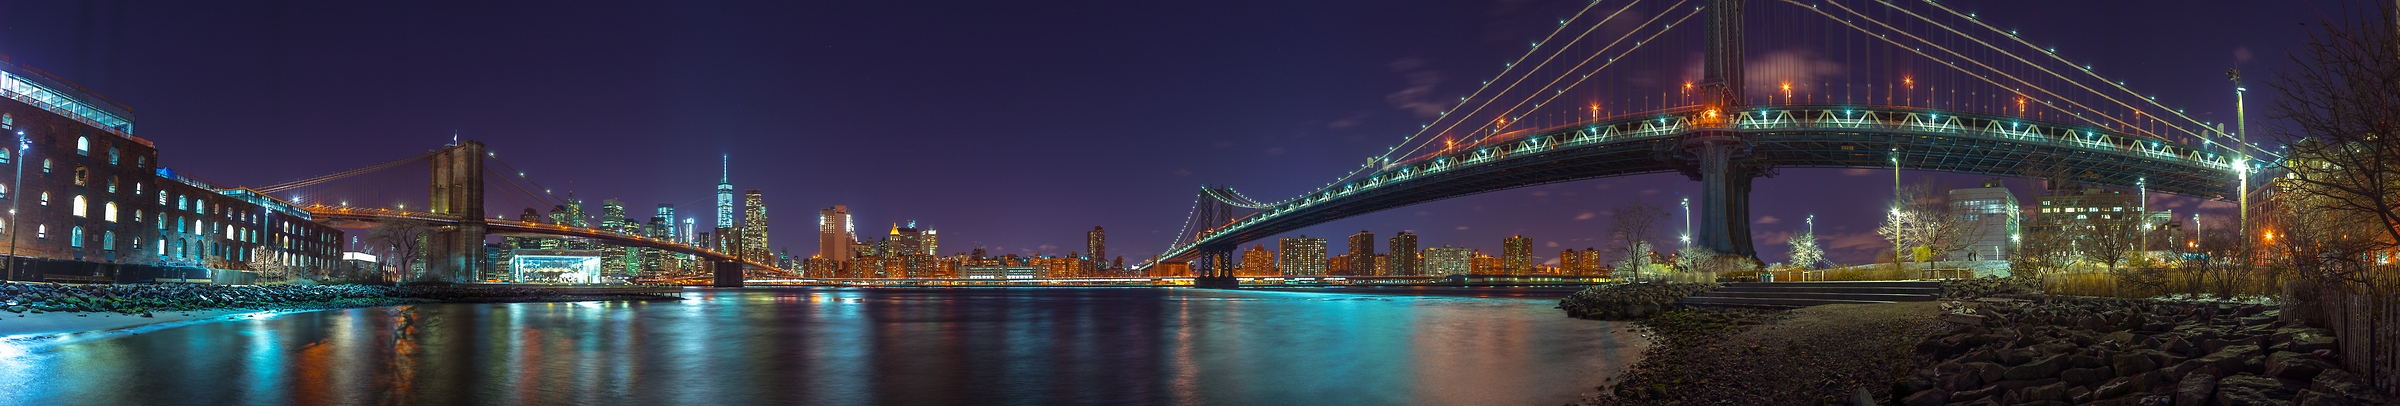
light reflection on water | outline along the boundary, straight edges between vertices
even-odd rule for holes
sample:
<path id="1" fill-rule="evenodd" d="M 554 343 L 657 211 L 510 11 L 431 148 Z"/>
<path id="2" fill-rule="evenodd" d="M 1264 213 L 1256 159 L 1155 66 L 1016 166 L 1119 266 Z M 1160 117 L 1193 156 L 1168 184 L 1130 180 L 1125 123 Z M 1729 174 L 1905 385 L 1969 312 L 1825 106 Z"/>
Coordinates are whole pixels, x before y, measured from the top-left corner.
<path id="1" fill-rule="evenodd" d="M 309 312 L 199 324 L 86 341 L 0 341 L 0 404 L 666 404 L 682 402 L 733 404 L 1555 404 L 1570 401 L 1640 353 L 1639 339 L 1604 322 L 1567 319 L 1551 308 L 1554 300 L 1175 289 L 1047 289 L 863 290 L 766 289 L 690 291 L 682 302 L 427 305 Z"/>

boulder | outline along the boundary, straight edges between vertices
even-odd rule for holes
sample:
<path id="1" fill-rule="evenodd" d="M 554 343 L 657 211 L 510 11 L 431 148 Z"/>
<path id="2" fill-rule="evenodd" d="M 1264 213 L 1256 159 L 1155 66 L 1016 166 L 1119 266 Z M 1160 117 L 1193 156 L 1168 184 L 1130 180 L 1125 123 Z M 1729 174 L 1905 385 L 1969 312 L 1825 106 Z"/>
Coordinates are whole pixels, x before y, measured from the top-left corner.
<path id="1" fill-rule="evenodd" d="M 2020 395 L 2017 400 L 2021 402 L 2062 401 L 2070 399 L 2068 389 L 2073 386 L 2065 382 L 2058 382 L 2044 385 L 2029 387 L 2019 390 Z"/>
<path id="2" fill-rule="evenodd" d="M 2131 375 L 2154 370 L 2158 368 L 2158 364 L 2152 355 L 2144 352 L 2155 353 L 2155 351 L 2143 350 L 2142 351 L 2123 353 L 2113 356 L 2110 365 L 2116 373 L 2123 375 Z"/>
<path id="3" fill-rule="evenodd" d="M 2107 367 L 2097 368 L 2076 368 L 2063 370 L 2058 375 L 2064 382 L 2076 386 L 2088 385 L 2105 381 L 2116 376 L 2114 372 Z"/>
<path id="4" fill-rule="evenodd" d="M 1901 400 L 1900 404 L 1906 406 L 1939 406 L 1948 403 L 1949 392 L 1939 389 L 1927 389 L 1905 397 Z"/>
<path id="5" fill-rule="evenodd" d="M 2273 378 L 2248 374 L 2238 374 L 2218 380 L 2214 404 L 2222 406 L 2286 404 L 2295 393 L 2283 383 Z"/>
<path id="6" fill-rule="evenodd" d="M 2173 406 L 2205 406 L 2210 405 L 2217 390 L 2218 380 L 2216 376 L 2205 374 L 2192 374 L 2184 377 L 2175 390 Z"/>
<path id="7" fill-rule="evenodd" d="M 2322 397 L 2333 397 L 2364 404 L 2380 404 L 2384 399 L 2376 395 L 2367 382 L 2353 374 L 2341 369 L 2326 369 L 2317 375 L 2311 382 L 2307 390 L 2318 394 Z"/>
<path id="8" fill-rule="evenodd" d="M 2017 381 L 2033 380 L 2054 377 L 2061 371 L 2065 369 L 2067 361 L 2066 356 L 2053 355 L 2010 368 L 2004 372 L 2003 379 Z"/>
<path id="9" fill-rule="evenodd" d="M 2273 353 L 2267 358 L 2263 373 L 2268 376 L 2284 379 L 2307 380 L 2313 380 L 2317 374 L 2325 370 L 2335 368 L 2331 364 L 2318 359 L 2313 355 L 2284 351 Z"/>
<path id="10" fill-rule="evenodd" d="M 2112 399 L 2142 392 L 2146 389 L 2142 379 L 2130 376 L 2116 378 L 2102 383 L 2092 388 L 2092 399 Z"/>
<path id="11" fill-rule="evenodd" d="M 2230 345 L 2207 355 L 2190 361 L 2214 366 L 2229 375 L 2239 371 L 2245 371 L 2251 357 L 2264 357 L 2259 347 L 2255 345 Z"/>

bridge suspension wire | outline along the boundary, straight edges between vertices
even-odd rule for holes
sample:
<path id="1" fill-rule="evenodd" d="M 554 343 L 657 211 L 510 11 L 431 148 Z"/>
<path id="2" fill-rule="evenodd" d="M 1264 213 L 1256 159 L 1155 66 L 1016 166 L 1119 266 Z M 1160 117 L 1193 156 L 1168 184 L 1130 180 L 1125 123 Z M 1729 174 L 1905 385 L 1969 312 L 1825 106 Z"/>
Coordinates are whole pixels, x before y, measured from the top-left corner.
<path id="1" fill-rule="evenodd" d="M 539 194 L 531 192 L 521 185 L 507 178 L 506 174 L 497 171 L 488 166 L 483 168 L 487 176 L 487 183 L 489 183 L 489 179 L 497 178 L 501 179 L 501 184 L 508 186 L 508 190 L 516 192 L 518 196 L 528 198 L 527 202 L 536 204 L 535 209 L 540 210 L 539 205 L 548 205 L 558 203 L 553 201 L 542 199 L 547 194 Z M 487 207 L 492 205 L 487 203 Z M 487 193 L 487 201 L 489 198 Z"/>
<path id="2" fill-rule="evenodd" d="M 1567 44 L 1560 46 L 1535 66 L 1513 80 L 1489 98 L 1483 98 L 1481 103 L 1478 103 L 1476 107 L 1464 114 L 1457 115 L 1458 119 L 1450 121 L 1450 124 L 1437 131 L 1433 134 L 1445 134 L 1475 116 L 1498 100 L 1502 96 L 1513 90 L 1518 86 L 1548 65 L 1553 60 L 1567 51 L 1571 47 L 1593 32 L 1605 25 L 1619 15 L 1641 2 L 1636 0 L 1628 3 L 1624 7 L 1610 14 L 1583 31 Z M 1417 148 L 1412 148 L 1410 152 L 1399 155 L 1404 157 L 1412 155 L 1417 149 L 1421 149 L 1423 145 L 1430 145 L 1430 138 L 1426 143 L 1421 145 Z M 1503 112 L 1504 117 L 1518 106 L 1522 106 L 1523 102 L 1521 101 L 1516 105 L 1511 106 L 1508 110 Z M 1562 76 L 1558 79 L 1554 79 L 1543 87 L 1546 88 L 1557 83 Z M 1680 6 L 1684 1 L 1679 1 L 1674 5 L 1669 7 L 1670 9 Z M 1390 151 L 1381 157 L 1388 160 L 1391 156 Z M 1505 69 L 1500 75 L 1504 77 L 1509 73 Z M 1639 29 L 1628 31 L 1628 37 Z M 1592 59 L 1588 57 L 1582 61 L 1587 63 Z M 1423 134 L 1428 127 L 1420 130 L 1419 134 Z M 1617 42 L 1612 42 L 1609 46 L 1613 47 Z M 1654 16 L 1651 21 L 1655 21 L 1658 17 Z M 1618 41 L 1622 41 L 1625 37 L 1621 36 Z M 1578 63 L 1578 68 L 1584 64 Z M 1575 68 L 1569 68 L 1570 73 Z M 1403 144 L 1408 143 L 1405 138 Z M 1442 118 L 1446 118 L 1450 115 L 1446 115 Z M 1411 135 L 1412 139 L 1417 135 Z M 1662 12 L 1660 16 L 1666 15 Z M 1644 25 L 1650 23 L 1645 21 Z M 1460 107 L 1464 107 L 1463 103 Z"/>
<path id="3" fill-rule="evenodd" d="M 1575 21 L 1579 19 L 1601 3 L 1601 0 L 1593 0 L 1570 17 L 1561 21 L 1561 24 L 1514 61 L 1506 64 L 1502 72 L 1494 76 L 1494 80 L 1484 81 L 1479 87 L 1450 108 L 1442 111 L 1436 118 L 1437 123 L 1459 108 L 1474 100 L 1499 79 L 1505 77 L 1529 58 L 1542 50 L 1542 46 L 1548 44 Z M 1348 180 L 1362 172 L 1374 168 L 1376 162 L 1388 161 L 1394 152 L 1398 150 L 1397 145 L 1369 159 L 1367 163 L 1346 173 L 1316 190 L 1301 193 L 1295 197 L 1276 202 L 1278 204 L 1300 198 Z M 1407 145 L 1418 137 L 1423 136 L 1429 127 L 1429 123 L 1416 132 L 1402 139 L 1399 145 Z M 1632 0 L 1635 4 L 1641 0 Z"/>
<path id="4" fill-rule="evenodd" d="M 1614 65 L 1616 61 L 1621 59 L 1671 30 L 1677 25 L 1702 12 L 1704 8 L 1690 11 L 1675 21 L 1666 25 L 1642 40 L 1637 42 L 1632 46 L 1618 53 L 1616 57 L 1610 58 L 1601 65 L 1584 74 L 1564 88 L 1574 88 L 1588 81 L 1590 77 Z M 1550 83 L 1554 84 L 1568 76 L 1573 76 L 1574 70 L 1580 68 L 1592 60 L 1597 58 L 1606 52 L 1596 52 L 1561 76 Z M 1558 97 L 1562 96 L 1565 92 L 1554 92 L 1540 102 L 1534 104 L 1534 108 L 1551 103 Z M 1469 145 L 1478 144 L 1499 132 L 1495 131 L 1473 141 Z M 1619 38 L 1618 43 L 1642 30 L 1636 29 L 1627 32 L 1625 36 Z M 1525 101 L 1521 101 L 1515 106 L 1510 107 L 1509 112 L 1531 100 L 1530 95 Z M 1646 26 L 1667 14 L 1661 14 L 1642 24 Z M 1491 128 L 1489 124 L 1484 127 L 1479 127 L 1473 131 L 1480 132 L 1485 128 Z M 1612 42 L 1608 47 L 1604 47 L 1603 51 L 1613 46 L 1618 42 Z"/>
<path id="5" fill-rule="evenodd" d="M 536 198 L 537 202 L 556 204 L 563 205 L 567 200 L 558 196 L 549 189 L 540 185 L 534 181 L 523 171 L 515 168 L 507 162 L 496 157 L 496 153 L 485 157 L 508 171 L 517 174 L 516 178 L 522 180 L 533 189 L 538 189 L 542 191 L 541 195 L 548 196 L 547 200 Z M 507 173 L 500 174 L 505 178 Z M 508 180 L 513 183 L 516 180 Z"/>
<path id="6" fill-rule="evenodd" d="M 2099 111 L 2041 86 L 2010 74 L 1930 40 L 1909 33 L 1882 21 L 1836 3 L 1827 2 L 1846 12 L 1908 38 L 1913 39 L 2007 78 L 2078 107 L 2095 112 Z M 1784 2 L 1807 8 L 1821 15 L 1898 47 L 1929 59 L 1935 58 L 1921 49 L 1902 44 L 1883 35 L 1875 35 L 1870 31 L 1853 23 L 1839 18 L 1818 8 L 1801 4 L 1794 0 L 1784 0 Z M 2006 86 L 1987 76 L 1969 71 L 1953 62 L 1941 62 L 1940 64 L 2022 97 L 2033 97 L 2016 88 Z M 2103 116 L 2129 128 L 2138 127 L 2133 124 L 2108 114 L 2094 114 Z M 2096 125 L 2105 125 L 2084 115 L 2074 116 Z M 2152 132 L 2151 137 L 2165 139 Z"/>
<path id="7" fill-rule="evenodd" d="M 2055 52 L 2045 50 L 2028 42 L 2021 36 L 2006 32 L 1969 15 L 1965 15 L 1954 9 L 1950 8 L 1932 0 L 1926 0 L 1924 3 L 1949 13 L 1954 16 L 1961 17 L 1977 25 L 1987 29 L 1995 33 L 2007 33 L 2006 37 L 2010 38 L 2019 44 L 2037 50 L 2043 50 L 2043 53 L 2051 57 L 2058 62 L 2067 64 L 2071 66 L 2075 64 Z M 2125 92 L 2129 94 L 2133 94 L 2137 100 L 2142 100 L 2146 101 L 2151 105 L 2183 119 L 2202 126 L 2204 130 L 2194 134 L 2204 134 L 2210 132 L 2205 130 L 2205 124 L 2184 114 L 2180 111 L 2170 108 L 2158 103 L 2155 99 L 2141 97 L 2127 87 L 2100 75 L 2095 71 L 2088 69 L 2081 70 L 2093 78 L 2101 80 L 2105 84 Z M 1978 42 L 2026 63 L 2051 74 L 2055 76 L 2059 76 L 2063 80 L 2068 80 L 2058 74 L 2031 62 L 2023 58 L 1980 40 L 1975 40 Z M 2244 146 L 2250 148 L 2263 155 L 2280 158 L 2280 154 L 2253 144 L 2245 144 Z M 1934 24 L 1954 33 L 1958 33 L 1958 31 L 1947 26 L 1934 21 Z M 1918 14 L 1901 9 L 1902 12 L 1907 13 L 1913 16 Z M 2091 91 L 2095 93 L 2100 93 L 2099 91 L 2090 89 L 2086 87 L 2086 91 Z M 1886 3 L 1887 7 L 1892 7 L 1897 9 L 1897 6 Z M 1917 17 L 1921 19 L 1926 19 L 1929 23 L 1931 20 L 1921 16 Z M 2244 144 L 2237 140 L 2232 144 Z M 1958 34 L 1962 36 L 1966 35 L 1962 33 Z M 2110 101 L 2115 101 L 2112 97 Z"/>
<path id="8" fill-rule="evenodd" d="M 382 170 L 426 159 L 440 153 L 440 149 L 415 156 L 340 172 L 254 188 L 253 190 L 267 194 L 279 193 L 341 179 Z"/>

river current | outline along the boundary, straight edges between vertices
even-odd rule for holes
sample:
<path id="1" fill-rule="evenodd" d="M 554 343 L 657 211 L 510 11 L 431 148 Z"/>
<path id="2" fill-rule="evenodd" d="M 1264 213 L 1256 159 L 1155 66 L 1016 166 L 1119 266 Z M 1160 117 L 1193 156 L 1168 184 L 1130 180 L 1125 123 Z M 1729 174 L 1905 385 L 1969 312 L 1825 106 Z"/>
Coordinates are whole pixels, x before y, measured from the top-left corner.
<path id="1" fill-rule="evenodd" d="M 659 405 L 867 404 L 1552 405 L 1569 402 L 1634 361 L 1646 344 L 1625 325 L 1563 317 L 1549 297 L 1473 297 L 1493 294 L 1384 294 L 1136 288 L 892 289 L 687 289 L 684 301 L 421 305 L 272 314 L 80 338 L 0 340 L 0 404 L 301 404 L 604 404 Z"/>

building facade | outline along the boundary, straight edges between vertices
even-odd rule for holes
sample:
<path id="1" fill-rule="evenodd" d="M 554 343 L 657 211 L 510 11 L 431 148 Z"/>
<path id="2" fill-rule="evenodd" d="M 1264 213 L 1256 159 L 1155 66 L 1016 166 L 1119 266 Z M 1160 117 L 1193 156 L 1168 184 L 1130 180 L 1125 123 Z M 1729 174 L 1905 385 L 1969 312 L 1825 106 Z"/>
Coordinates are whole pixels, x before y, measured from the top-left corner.
<path id="1" fill-rule="evenodd" d="M 2013 195 L 1998 178 L 1984 180 L 1980 187 L 1948 190 L 1953 213 L 1962 216 L 1961 220 L 1973 224 L 1968 226 L 1974 235 L 1968 236 L 1968 243 L 1962 246 L 1961 252 L 1953 254 L 1954 259 L 1973 260 L 2008 260 L 2016 250 L 2014 237 L 2018 235 L 2022 211 Z"/>
<path id="2" fill-rule="evenodd" d="M 1279 246 L 1278 251 L 1281 255 L 1278 267 L 1284 276 L 1322 276 L 1327 274 L 1328 260 L 1326 256 L 1326 240 L 1319 238 L 1311 238 L 1304 235 L 1297 237 L 1283 238 L 1278 240 Z"/>

